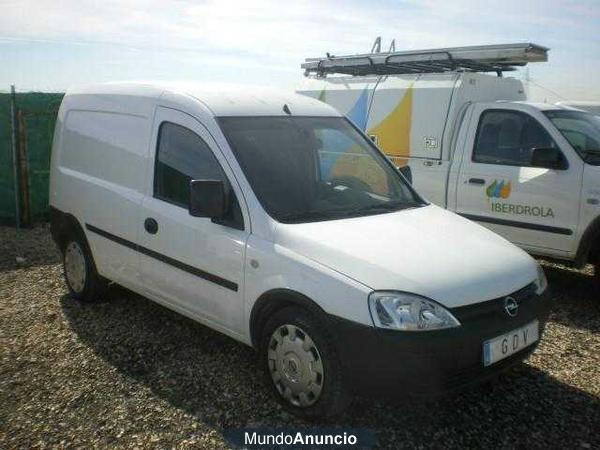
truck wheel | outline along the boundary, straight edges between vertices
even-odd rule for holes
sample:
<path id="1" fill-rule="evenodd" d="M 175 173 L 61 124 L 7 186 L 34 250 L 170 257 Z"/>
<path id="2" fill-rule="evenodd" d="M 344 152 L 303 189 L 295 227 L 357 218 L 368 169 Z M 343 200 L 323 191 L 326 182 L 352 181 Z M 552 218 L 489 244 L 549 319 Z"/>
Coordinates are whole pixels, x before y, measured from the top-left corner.
<path id="1" fill-rule="evenodd" d="M 263 331 L 260 349 L 261 360 L 265 373 L 266 381 L 281 404 L 292 414 L 309 420 L 331 418 L 344 410 L 350 402 L 350 397 L 344 388 L 342 381 L 342 370 L 335 344 L 320 321 L 306 310 L 296 307 L 287 307 L 275 313 L 267 322 Z"/>
<path id="2" fill-rule="evenodd" d="M 108 284 L 106 280 L 100 276 L 97 272 L 90 249 L 84 236 L 83 237 L 81 232 L 70 235 L 64 242 L 63 249 L 63 270 L 67 286 L 72 297 L 78 300 L 89 302 L 97 301 L 106 290 Z"/>
<path id="3" fill-rule="evenodd" d="M 593 280 L 595 291 L 600 294 L 600 263 L 596 263 L 594 267 L 594 276 Z"/>

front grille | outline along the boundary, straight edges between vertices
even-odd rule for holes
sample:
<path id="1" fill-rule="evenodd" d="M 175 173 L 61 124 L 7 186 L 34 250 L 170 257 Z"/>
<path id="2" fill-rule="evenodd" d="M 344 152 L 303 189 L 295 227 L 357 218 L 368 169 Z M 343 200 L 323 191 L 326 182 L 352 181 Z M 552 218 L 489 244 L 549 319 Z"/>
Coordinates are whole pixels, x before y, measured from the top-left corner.
<path id="1" fill-rule="evenodd" d="M 471 305 L 464 306 L 451 309 L 452 314 L 462 323 L 470 323 L 470 322 L 496 318 L 508 318 L 505 309 L 505 298 L 509 296 L 515 299 L 519 306 L 519 310 L 518 315 L 525 313 L 532 308 L 531 304 L 536 298 L 536 286 L 533 282 L 528 285 L 508 295 Z"/>

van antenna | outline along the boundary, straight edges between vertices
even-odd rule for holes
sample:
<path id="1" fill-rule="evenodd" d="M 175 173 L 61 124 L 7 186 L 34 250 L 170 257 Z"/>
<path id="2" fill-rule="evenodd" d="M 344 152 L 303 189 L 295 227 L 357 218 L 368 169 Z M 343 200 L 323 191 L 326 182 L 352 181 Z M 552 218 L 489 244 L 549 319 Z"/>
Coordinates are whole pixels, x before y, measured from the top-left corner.
<path id="1" fill-rule="evenodd" d="M 286 114 L 291 115 L 291 112 L 287 104 L 284 104 L 283 109 L 283 110 Z"/>
<path id="2" fill-rule="evenodd" d="M 395 44 L 395 39 L 392 39 L 389 50 L 389 53 L 395 52 L 396 47 Z"/>

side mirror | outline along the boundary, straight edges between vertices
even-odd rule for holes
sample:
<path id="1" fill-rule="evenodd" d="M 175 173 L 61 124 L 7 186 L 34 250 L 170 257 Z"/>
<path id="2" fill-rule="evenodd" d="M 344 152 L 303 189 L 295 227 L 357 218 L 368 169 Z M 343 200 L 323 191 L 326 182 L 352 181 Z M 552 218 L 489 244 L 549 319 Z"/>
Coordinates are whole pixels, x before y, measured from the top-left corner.
<path id="1" fill-rule="evenodd" d="M 198 217 L 206 217 L 214 219 L 222 218 L 226 215 L 229 203 L 228 192 L 223 182 L 219 180 L 190 180 L 190 195 L 189 212 L 191 216 Z"/>
<path id="2" fill-rule="evenodd" d="M 533 148 L 531 155 L 531 166 L 535 167 L 559 170 L 567 170 L 568 164 L 559 148 Z"/>
<path id="3" fill-rule="evenodd" d="M 399 167 L 398 168 L 398 169 L 400 172 L 406 179 L 411 185 L 412 183 L 412 174 L 410 166 L 406 165 L 405 166 Z"/>

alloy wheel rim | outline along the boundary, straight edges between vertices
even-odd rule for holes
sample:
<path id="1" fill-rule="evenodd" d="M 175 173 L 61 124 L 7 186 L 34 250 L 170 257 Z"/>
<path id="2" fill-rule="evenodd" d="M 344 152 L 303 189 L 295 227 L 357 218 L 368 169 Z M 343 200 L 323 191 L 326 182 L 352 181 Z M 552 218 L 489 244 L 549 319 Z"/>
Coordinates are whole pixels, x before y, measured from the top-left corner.
<path id="1" fill-rule="evenodd" d="M 298 326 L 286 324 L 277 328 L 273 333 L 269 342 L 268 351 L 268 359 L 270 374 L 273 382 L 281 396 L 294 406 L 307 407 L 313 405 L 319 398 L 323 389 L 324 375 L 323 363 L 318 348 L 310 336 Z"/>
<path id="2" fill-rule="evenodd" d="M 72 290 L 78 294 L 82 292 L 84 288 L 86 279 L 86 263 L 84 255 L 80 245 L 76 242 L 72 241 L 68 245 L 65 251 L 65 260 L 64 264 L 65 268 L 65 274 L 68 282 Z"/>

